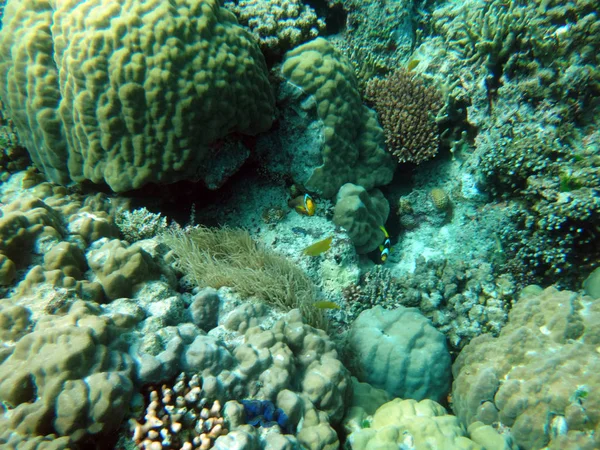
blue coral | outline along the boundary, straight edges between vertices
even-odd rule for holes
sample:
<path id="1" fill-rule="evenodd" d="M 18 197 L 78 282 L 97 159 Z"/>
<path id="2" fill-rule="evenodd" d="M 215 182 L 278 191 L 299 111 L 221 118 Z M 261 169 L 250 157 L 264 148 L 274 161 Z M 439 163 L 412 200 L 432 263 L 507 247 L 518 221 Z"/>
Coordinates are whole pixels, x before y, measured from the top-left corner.
<path id="1" fill-rule="evenodd" d="M 242 400 L 241 402 L 244 407 L 247 423 L 255 427 L 270 427 L 278 424 L 284 434 L 293 434 L 294 428 L 288 417 L 282 409 L 276 408 L 272 401 L 265 400 Z"/>

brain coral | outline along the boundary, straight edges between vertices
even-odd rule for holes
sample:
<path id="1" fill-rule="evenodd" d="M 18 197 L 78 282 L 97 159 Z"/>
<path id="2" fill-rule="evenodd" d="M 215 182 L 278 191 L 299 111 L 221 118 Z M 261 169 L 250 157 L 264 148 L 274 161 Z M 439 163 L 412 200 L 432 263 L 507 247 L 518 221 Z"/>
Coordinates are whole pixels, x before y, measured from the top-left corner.
<path id="1" fill-rule="evenodd" d="M 274 99 L 268 81 L 264 59 L 251 35 L 238 26 L 232 13 L 220 7 L 217 0 L 128 1 L 96 0 L 9 0 L 6 6 L 0 38 L 0 96 L 35 164 L 53 181 L 61 183 L 88 181 L 106 183 L 115 191 L 134 189 L 150 182 L 170 182 L 190 177 L 203 178 L 208 175 L 206 166 L 216 150 L 211 144 L 232 132 L 254 134 L 268 129 L 272 121 Z"/>
<path id="2" fill-rule="evenodd" d="M 458 417 L 468 426 L 477 420 L 487 424 L 497 423 L 509 428 L 518 446 L 524 450 L 546 448 L 567 449 L 600 448 L 600 379 L 597 375 L 600 371 L 600 303 L 572 292 L 547 288 L 521 297 L 510 312 L 508 325 L 503 328 L 499 336 L 483 335 L 474 339 L 462 351 L 454 364 L 453 407 Z"/>

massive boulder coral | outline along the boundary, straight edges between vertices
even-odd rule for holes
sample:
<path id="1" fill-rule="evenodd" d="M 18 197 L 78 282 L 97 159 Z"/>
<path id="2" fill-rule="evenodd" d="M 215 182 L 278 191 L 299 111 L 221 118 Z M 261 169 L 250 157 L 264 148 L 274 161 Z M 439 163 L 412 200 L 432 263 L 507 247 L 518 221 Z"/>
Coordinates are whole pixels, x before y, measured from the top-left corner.
<path id="1" fill-rule="evenodd" d="M 187 178 L 204 179 L 219 147 L 218 140 L 233 132 L 255 134 L 270 128 L 274 104 L 264 59 L 251 35 L 238 26 L 232 13 L 220 7 L 218 0 L 161 0 L 118 2 L 110 0 L 67 1 L 10 0 L 6 6 L 0 38 L 0 96 L 35 164 L 54 182 L 63 183 L 89 181 L 108 184 L 114 191 L 127 191 L 151 182 L 167 183 Z"/>
<path id="2" fill-rule="evenodd" d="M 367 419 L 370 423 L 369 428 L 359 429 L 350 434 L 348 438 L 353 450 L 374 450 L 384 448 L 410 448 L 426 450 L 442 449 L 451 450 L 483 450 L 489 448 L 507 450 L 511 447 L 502 445 L 488 446 L 490 442 L 486 442 L 486 448 L 467 437 L 467 433 L 456 417 L 449 415 L 442 406 L 431 400 L 423 400 L 419 402 L 411 399 L 407 400 L 396 398 L 378 408 L 372 418 Z"/>
<path id="3" fill-rule="evenodd" d="M 367 253 L 374 250 L 383 243 L 385 237 L 383 232 L 380 228 L 386 223 L 390 210 L 389 203 L 378 188 L 368 191 L 362 187 L 349 183 L 345 183 L 338 192 L 336 204 L 334 210 L 333 223 L 346 229 L 356 247 L 357 253 Z"/>
<path id="4" fill-rule="evenodd" d="M 591 375 L 600 373 L 600 357 L 598 353 L 600 342 L 600 302 L 572 292 L 548 288 L 544 290 L 528 288 L 511 310 L 508 323 L 497 338 L 485 334 L 476 338 L 462 350 L 454 365 L 453 408 L 462 422 L 469 425 L 477 421 L 508 427 L 517 444 L 523 449 L 557 448 L 563 449 L 598 448 L 600 444 L 600 379 Z"/>
<path id="5" fill-rule="evenodd" d="M 299 441 L 309 450 L 339 448 L 338 437 L 333 427 L 341 422 L 350 393 L 350 375 L 339 359 L 333 343 L 323 331 L 304 324 L 300 312 L 295 309 L 275 321 L 264 304 L 245 302 L 226 312 L 221 310 L 218 327 L 211 329 L 207 335 L 193 327 L 194 337 L 180 325 L 176 336 L 174 326 L 144 334 L 144 341 L 138 346 L 138 356 L 141 368 L 140 379 L 148 381 L 149 368 L 169 360 L 169 367 L 200 376 L 202 380 L 200 396 L 211 401 L 218 400 L 223 405 L 230 404 L 232 400 L 257 399 L 271 402 L 284 411 L 292 423 Z M 228 423 L 230 434 L 217 440 L 226 446 L 217 448 L 247 448 L 236 446 L 244 439 L 238 426 L 246 422 L 241 419 Z M 147 342 L 169 336 L 173 338 L 163 346 L 151 349 Z M 153 383 L 162 382 L 169 378 L 153 378 Z M 225 416 L 232 415 L 225 410 Z"/>
<path id="6" fill-rule="evenodd" d="M 434 328 L 429 321 L 415 309 L 400 306 L 392 311 L 386 310 L 379 305 L 361 313 L 351 326 L 348 339 L 349 366 L 359 380 L 370 383 L 375 387 L 385 389 L 390 395 L 419 400 L 428 398 L 440 401 L 444 398 L 450 386 L 450 370 L 451 360 L 446 345 L 445 336 Z"/>
<path id="7" fill-rule="evenodd" d="M 344 183 L 354 183 L 368 189 L 386 184 L 391 181 L 396 164 L 384 148 L 383 132 L 376 119 L 375 112 L 363 105 L 352 66 L 326 39 L 318 38 L 287 52 L 281 71 L 287 81 L 283 90 L 294 91 L 298 97 L 309 97 L 302 105 L 315 111 L 321 131 L 321 145 L 309 150 L 301 148 L 306 137 L 299 136 L 296 142 L 290 140 L 290 154 L 292 161 L 292 171 L 296 182 L 304 184 L 310 191 L 317 192 L 325 197 L 333 197 Z M 288 128 L 295 127 L 289 123 Z"/>
<path id="8" fill-rule="evenodd" d="M 118 339 L 118 331 L 112 320 L 100 316 L 100 308 L 91 303 L 77 302 L 72 305 L 68 314 L 61 316 L 45 316 L 38 321 L 32 332 L 20 338 L 0 366 L 0 399 L 7 408 L 0 417 L 0 426 L 3 430 L 10 429 L 20 435 L 34 440 L 50 434 L 67 437 L 76 442 L 89 435 L 94 435 L 99 438 L 117 430 L 123 418 L 133 392 L 132 374 L 133 362 Z"/>

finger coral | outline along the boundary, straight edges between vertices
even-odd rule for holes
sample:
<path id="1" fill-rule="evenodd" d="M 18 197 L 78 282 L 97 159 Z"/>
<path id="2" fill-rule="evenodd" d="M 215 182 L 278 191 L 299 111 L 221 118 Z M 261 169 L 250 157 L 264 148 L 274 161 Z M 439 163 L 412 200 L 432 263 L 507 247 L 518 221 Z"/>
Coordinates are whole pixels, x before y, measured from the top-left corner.
<path id="1" fill-rule="evenodd" d="M 385 78 L 374 78 L 367 83 L 365 94 L 368 101 L 372 103 L 378 115 L 378 119 L 384 130 L 388 150 L 401 162 L 410 162 L 418 164 L 430 159 L 437 154 L 439 142 L 439 135 L 434 118 L 438 115 L 443 105 L 440 93 L 434 87 L 428 86 L 419 78 L 414 76 L 408 71 L 404 69 L 398 69 Z"/>

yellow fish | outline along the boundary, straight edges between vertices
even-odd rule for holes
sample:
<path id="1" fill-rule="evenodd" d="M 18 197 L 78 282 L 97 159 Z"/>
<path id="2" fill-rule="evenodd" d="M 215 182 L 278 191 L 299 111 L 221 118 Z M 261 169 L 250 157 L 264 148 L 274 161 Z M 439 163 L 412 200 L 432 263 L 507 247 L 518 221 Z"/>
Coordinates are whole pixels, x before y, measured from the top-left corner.
<path id="1" fill-rule="evenodd" d="M 318 301 L 314 303 L 313 302 L 313 306 L 319 309 L 340 309 L 339 305 L 331 301 Z"/>
<path id="2" fill-rule="evenodd" d="M 300 214 L 311 216 L 315 215 L 316 209 L 316 204 L 313 198 L 308 194 L 304 194 L 303 196 L 299 196 L 295 198 L 288 201 L 288 206 L 293 208 Z"/>
<path id="3" fill-rule="evenodd" d="M 326 238 L 315 243 L 307 247 L 303 250 L 303 254 L 310 256 L 317 256 L 327 251 L 330 247 L 332 242 L 333 236 L 329 236 L 331 237 Z"/>
<path id="4" fill-rule="evenodd" d="M 407 65 L 407 70 L 410 71 L 417 67 L 420 62 L 420 60 L 416 59 L 412 59 L 414 60 L 409 61 Z"/>

